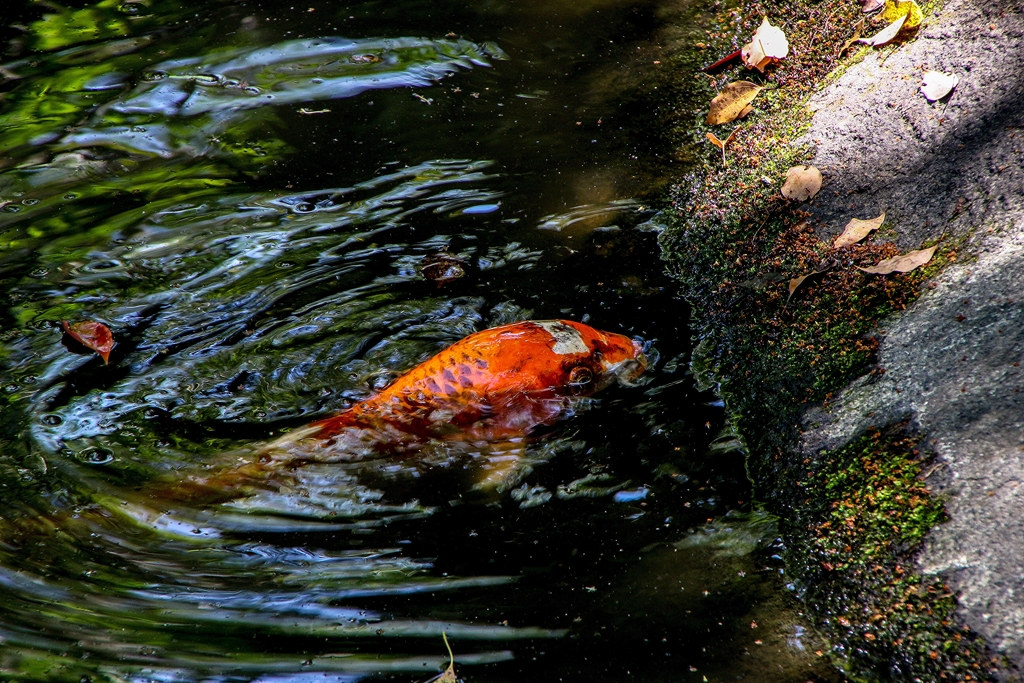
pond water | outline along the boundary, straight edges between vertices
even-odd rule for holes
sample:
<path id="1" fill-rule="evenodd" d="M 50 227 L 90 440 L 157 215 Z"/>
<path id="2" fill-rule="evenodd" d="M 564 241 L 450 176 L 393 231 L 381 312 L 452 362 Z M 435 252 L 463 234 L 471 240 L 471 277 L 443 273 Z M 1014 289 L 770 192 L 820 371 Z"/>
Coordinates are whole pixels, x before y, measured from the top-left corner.
<path id="1" fill-rule="evenodd" d="M 540 680 L 800 681 L 833 677 L 787 591 L 769 519 L 752 510 L 742 459 L 713 393 L 698 390 L 688 372 L 688 313 L 658 265 L 654 197 L 674 158 L 655 120 L 661 67 L 701 10 L 699 4 L 614 0 L 578 2 L 322 2 L 106 0 L 66 5 L 23 3 L 4 16 L 8 47 L 0 67 L 0 378 L 0 679 L 27 681 L 426 681 L 447 666 L 446 633 L 460 678 L 471 681 Z M 475 485 L 462 458 L 448 453 L 298 468 L 283 484 L 212 502 L 174 498 L 174 483 L 251 458 L 256 445 L 370 396 L 406 369 L 474 331 L 518 320 L 568 318 L 641 339 L 653 348 L 644 386 L 611 388 L 579 406 L 578 414 L 533 439 L 511 475 L 494 486 Z M 103 321 L 117 338 L 109 365 L 60 333 L 61 321 Z"/>

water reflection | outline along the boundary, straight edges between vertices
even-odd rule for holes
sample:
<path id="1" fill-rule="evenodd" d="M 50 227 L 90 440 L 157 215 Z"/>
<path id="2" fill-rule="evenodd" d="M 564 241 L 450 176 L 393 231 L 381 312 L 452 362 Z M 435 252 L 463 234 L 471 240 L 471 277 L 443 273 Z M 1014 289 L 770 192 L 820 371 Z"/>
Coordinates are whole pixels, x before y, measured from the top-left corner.
<path id="1" fill-rule="evenodd" d="M 765 662 L 742 629 L 770 609 L 779 643 L 795 633 L 770 555 L 770 523 L 743 515 L 749 493 L 740 453 L 732 446 L 707 455 L 724 418 L 684 374 L 690 333 L 655 258 L 648 211 L 632 192 L 646 182 L 598 128 L 615 120 L 617 91 L 594 96 L 590 85 L 654 30 L 651 5 L 637 3 L 451 6 L 365 2 L 339 8 L 203 3 L 203 22 L 179 2 L 103 3 L 77 10 L 25 10 L 27 52 L 1 65 L 5 81 L 0 129 L 0 276 L 9 305 L 4 309 L 0 537 L 0 673 L 23 680 L 200 681 L 425 680 L 448 663 L 440 633 L 453 639 L 458 669 L 473 679 L 618 680 L 634 670 L 653 680 L 757 674 L 734 658 Z M 476 487 L 463 461 L 445 451 L 359 463 L 308 465 L 249 495 L 202 502 L 173 494 L 175 483 L 251 457 L 257 445 L 363 399 L 421 360 L 475 331 L 528 318 L 571 318 L 652 341 L 665 359 L 648 388 L 611 390 L 528 445 L 520 468 L 494 487 Z M 102 320 L 117 338 L 110 364 L 61 346 L 59 322 Z M 780 644 L 776 658 L 788 675 L 821 673 L 794 648 Z M 461 274 L 439 283 L 423 274 L 439 253 L 458 262 Z M 744 543 L 698 544 L 714 535 Z"/>

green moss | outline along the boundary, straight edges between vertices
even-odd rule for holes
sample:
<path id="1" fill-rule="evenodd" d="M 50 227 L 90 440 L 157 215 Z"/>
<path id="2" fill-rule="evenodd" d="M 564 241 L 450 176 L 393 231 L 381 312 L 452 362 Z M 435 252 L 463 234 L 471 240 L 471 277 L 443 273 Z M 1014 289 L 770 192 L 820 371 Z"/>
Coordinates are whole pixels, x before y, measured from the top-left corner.
<path id="1" fill-rule="evenodd" d="M 689 170 L 675 183 L 661 244 L 668 265 L 694 309 L 694 373 L 708 384 L 717 384 L 749 451 L 748 468 L 760 501 L 783 520 L 791 567 L 822 630 L 833 639 L 837 663 L 856 677 L 898 680 L 969 680 L 987 666 L 983 642 L 952 625 L 955 598 L 939 581 L 927 581 L 914 574 L 912 556 L 927 531 L 942 520 L 941 506 L 918 479 L 921 463 L 906 436 L 867 437 L 835 453 L 804 460 L 794 449 L 805 409 L 825 404 L 850 381 L 874 369 L 878 323 L 913 302 L 929 278 L 956 257 L 957 244 L 940 240 L 936 257 L 928 266 L 907 274 L 872 276 L 856 269 L 900 253 L 894 244 L 874 240 L 836 251 L 804 222 L 806 214 L 779 194 L 786 170 L 813 157 L 811 148 L 794 143 L 809 126 L 808 96 L 857 56 L 837 57 L 860 17 L 859 5 L 841 0 L 806 0 L 762 5 L 753 1 L 723 14 L 708 33 L 711 51 L 723 55 L 746 40 L 764 15 L 787 30 L 792 55 L 762 76 L 738 66 L 715 78 L 699 73 L 692 86 L 694 101 L 707 103 L 726 82 L 754 79 L 766 86 L 727 150 L 727 166 L 715 146 L 686 160 Z M 689 127 L 679 138 L 696 145 L 709 131 L 724 139 L 736 124 L 710 128 L 703 123 L 706 109 L 690 112 Z M 790 279 L 822 270 L 790 294 Z"/>

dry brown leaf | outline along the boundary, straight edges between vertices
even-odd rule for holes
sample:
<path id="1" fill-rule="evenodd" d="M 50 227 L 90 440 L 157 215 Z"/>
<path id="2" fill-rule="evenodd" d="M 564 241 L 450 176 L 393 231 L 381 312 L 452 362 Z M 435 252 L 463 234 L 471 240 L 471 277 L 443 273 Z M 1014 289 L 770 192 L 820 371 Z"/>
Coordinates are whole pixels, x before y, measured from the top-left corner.
<path id="1" fill-rule="evenodd" d="M 855 43 L 862 37 L 863 28 L 865 24 L 865 18 L 860 19 L 854 27 L 854 31 L 852 37 L 844 43 L 843 47 L 839 51 L 837 56 L 840 57 Z"/>
<path id="2" fill-rule="evenodd" d="M 725 140 L 721 140 L 711 132 L 706 133 L 707 138 L 716 146 L 720 148 L 722 153 L 723 164 L 726 164 L 725 148 L 740 129 L 738 125 Z"/>
<path id="3" fill-rule="evenodd" d="M 765 67 L 771 63 L 787 56 L 789 51 L 789 44 L 784 32 L 780 28 L 772 26 L 765 17 L 749 43 L 742 48 L 741 57 L 745 65 L 749 68 L 756 69 L 763 72 Z"/>
<path id="4" fill-rule="evenodd" d="M 907 14 L 895 20 L 884 29 L 872 37 L 859 39 L 860 42 L 876 47 L 884 45 L 893 40 L 903 27 L 907 20 Z"/>
<path id="5" fill-rule="evenodd" d="M 740 116 L 744 110 L 763 88 L 746 80 L 728 84 L 712 101 L 706 121 L 707 124 L 712 125 L 731 122 Z"/>
<path id="6" fill-rule="evenodd" d="M 106 365 L 109 361 L 109 356 L 115 343 L 111 332 L 107 326 L 99 322 L 87 321 L 70 324 L 66 321 L 62 321 L 64 331 L 74 340 L 99 354 Z"/>
<path id="7" fill-rule="evenodd" d="M 785 305 L 788 305 L 794 294 L 801 285 L 808 279 L 821 274 L 831 269 L 834 264 L 830 264 L 821 269 L 793 278 L 789 282 L 789 293 Z"/>
<path id="8" fill-rule="evenodd" d="M 892 22 L 897 20 L 901 17 L 906 17 L 904 27 L 910 29 L 918 27 L 921 23 L 923 19 L 923 14 L 921 9 L 915 0 L 885 0 L 884 10 L 880 16 L 884 21 Z"/>
<path id="9" fill-rule="evenodd" d="M 442 635 L 450 658 L 450 662 L 447 668 L 441 673 L 425 682 L 427 683 L 460 683 L 454 669 L 454 657 L 445 632 Z"/>
<path id="10" fill-rule="evenodd" d="M 840 248 L 853 245 L 861 241 L 873 231 L 879 228 L 884 221 L 885 214 L 884 212 L 876 218 L 870 219 L 851 219 L 845 228 L 842 234 L 838 236 L 834 244 L 834 248 Z"/>
<path id="11" fill-rule="evenodd" d="M 863 267 L 857 267 L 860 270 L 867 273 L 884 275 L 896 272 L 906 273 L 914 270 L 930 261 L 937 247 L 936 245 L 930 248 L 909 252 L 899 256 L 884 260 L 873 266 L 865 268 Z"/>
<path id="12" fill-rule="evenodd" d="M 815 196 L 820 190 L 822 183 L 822 176 L 819 170 L 812 166 L 802 165 L 791 167 L 787 172 L 786 179 L 781 190 L 783 197 L 797 201 L 805 201 Z"/>
<path id="13" fill-rule="evenodd" d="M 921 85 L 920 90 L 929 102 L 933 102 L 945 98 L 958 85 L 959 81 L 958 76 L 936 71 L 928 71 L 924 73 Z"/>
<path id="14" fill-rule="evenodd" d="M 866 13 L 870 13 L 875 11 L 882 7 L 885 3 L 884 0 L 862 0 L 862 12 Z"/>
<path id="15" fill-rule="evenodd" d="M 753 111 L 753 107 L 748 104 L 739 114 L 737 118 L 740 119 L 744 118 Z"/>

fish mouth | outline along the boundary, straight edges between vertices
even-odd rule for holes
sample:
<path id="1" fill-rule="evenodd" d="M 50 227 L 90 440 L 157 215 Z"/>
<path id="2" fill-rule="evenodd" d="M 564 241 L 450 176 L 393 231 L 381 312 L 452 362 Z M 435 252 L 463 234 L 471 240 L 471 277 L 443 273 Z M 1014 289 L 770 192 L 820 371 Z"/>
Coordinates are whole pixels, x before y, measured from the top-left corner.
<path id="1" fill-rule="evenodd" d="M 607 370 L 607 376 L 625 387 L 635 387 L 640 385 L 639 379 L 648 367 L 648 360 L 640 344 L 634 341 L 634 357 L 625 359 L 617 363 L 606 366 Z"/>

